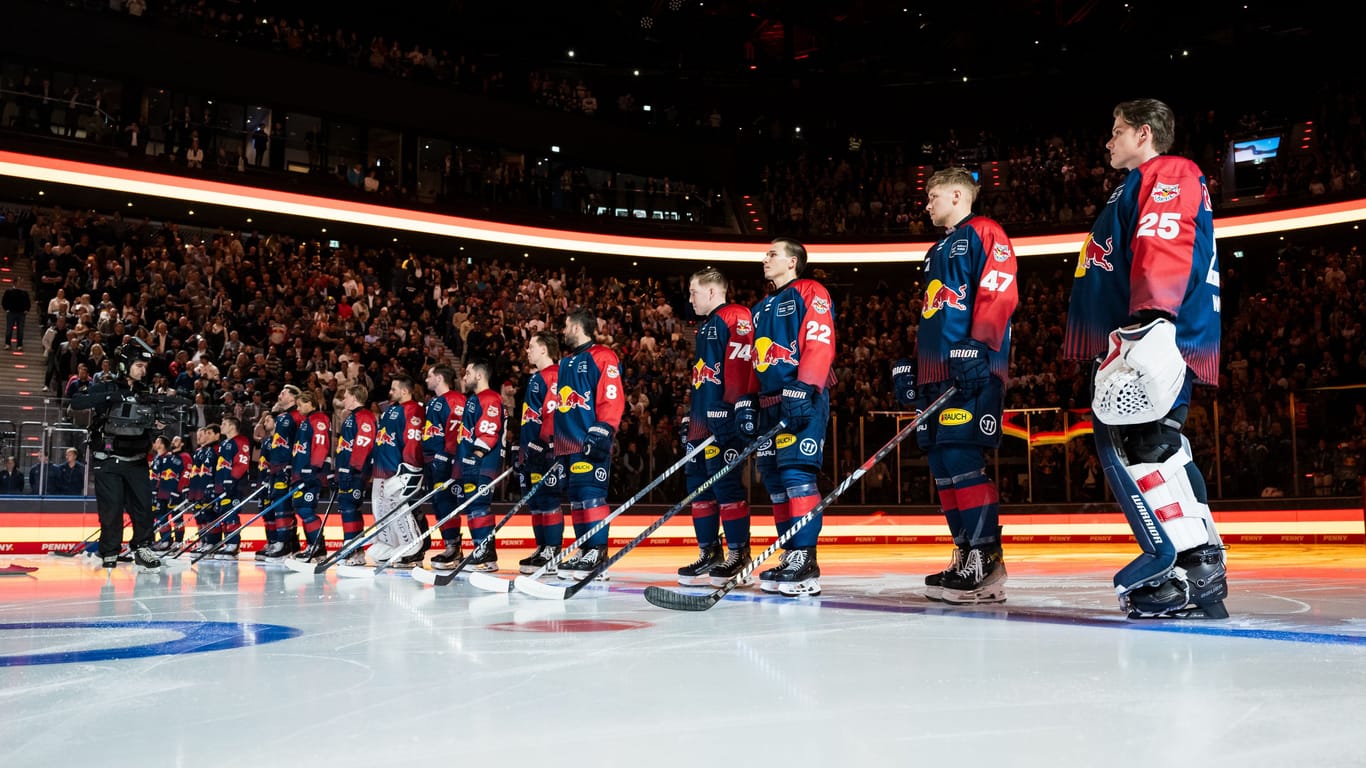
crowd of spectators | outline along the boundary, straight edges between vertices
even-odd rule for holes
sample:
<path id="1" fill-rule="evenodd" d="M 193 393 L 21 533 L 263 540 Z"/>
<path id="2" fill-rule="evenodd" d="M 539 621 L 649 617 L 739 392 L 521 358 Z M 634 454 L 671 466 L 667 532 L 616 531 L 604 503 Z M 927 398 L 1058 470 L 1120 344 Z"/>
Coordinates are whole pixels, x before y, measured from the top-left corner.
<path id="1" fill-rule="evenodd" d="M 618 351 L 628 394 L 628 410 L 619 432 L 616 494 L 636 487 L 679 456 L 678 425 L 686 405 L 694 323 L 686 302 L 685 273 L 653 268 L 632 276 L 503 261 L 347 245 L 331 250 L 285 233 L 217 232 L 203 239 L 185 236 L 175 222 L 125 221 L 120 214 L 55 209 L 16 211 L 24 253 L 34 260 L 35 309 L 43 313 L 48 388 L 59 398 L 68 397 L 73 380 L 112 375 L 112 357 L 130 334 L 145 340 L 159 354 L 151 370 L 154 387 L 190 400 L 188 428 L 231 412 L 250 423 L 268 410 L 282 384 L 295 383 L 329 404 L 340 385 L 357 380 L 382 397 L 388 378 L 401 371 L 414 375 L 438 359 L 488 358 L 511 407 L 524 378 L 524 340 L 539 329 L 558 331 L 563 314 L 578 305 L 593 308 L 601 318 L 600 338 Z M 1241 497 L 1293 490 L 1290 440 L 1295 433 L 1304 482 L 1300 493 L 1347 493 L 1356 481 L 1366 427 L 1362 397 L 1320 388 L 1362 382 L 1366 369 L 1361 320 L 1366 314 L 1366 276 L 1357 250 L 1288 243 L 1280 251 L 1229 264 L 1224 270 L 1225 374 L 1217 395 L 1200 389 L 1190 421 L 1195 455 L 1217 496 Z M 816 265 L 813 276 L 827 283 L 836 302 L 840 339 L 832 393 L 831 479 L 839 479 L 897 427 L 885 413 L 899 410 L 886 385 L 890 361 L 911 351 L 924 288 L 913 280 L 860 277 L 846 269 L 828 271 Z M 1060 430 L 1084 417 L 1084 378 L 1079 366 L 1059 359 L 1071 268 L 1025 259 L 1022 267 L 1008 408 L 1047 409 L 1031 415 L 1034 431 Z M 1086 500 L 1102 492 L 1089 440 L 1036 448 L 1026 465 L 1023 440 L 1005 439 L 1002 490 L 1010 501 Z M 752 305 L 763 291 L 756 266 L 731 268 L 733 300 Z M 928 501 L 922 477 L 903 472 L 902 489 L 910 500 Z M 1305 411 L 1296 421 L 1291 395 Z"/>

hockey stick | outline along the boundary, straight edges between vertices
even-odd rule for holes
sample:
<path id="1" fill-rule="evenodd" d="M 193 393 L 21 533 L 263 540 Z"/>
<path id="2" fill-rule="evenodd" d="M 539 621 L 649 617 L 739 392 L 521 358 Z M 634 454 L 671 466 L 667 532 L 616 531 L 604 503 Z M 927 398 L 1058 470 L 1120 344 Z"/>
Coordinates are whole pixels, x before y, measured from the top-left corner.
<path id="1" fill-rule="evenodd" d="M 659 607 L 684 611 L 705 611 L 716 604 L 741 583 L 818 514 L 826 508 L 877 463 L 893 450 L 931 416 L 942 408 L 957 391 L 956 386 L 950 386 L 939 397 L 898 432 L 802 517 L 795 521 L 791 527 L 773 542 L 771 546 L 754 559 L 721 587 L 708 594 L 700 595 L 683 593 L 655 586 L 647 587 L 643 593 L 647 601 Z"/>
<path id="2" fill-rule="evenodd" d="M 479 485 L 477 491 L 445 516 L 427 528 L 415 539 L 389 555 L 372 570 L 358 569 L 345 574 L 352 577 L 379 576 L 398 560 L 411 554 L 429 536 L 447 522 L 455 518 L 477 499 L 489 493 L 513 472 L 514 468 L 510 467 L 490 482 Z M 344 574 L 339 568 L 338 575 Z"/>
<path id="3" fill-rule="evenodd" d="M 521 499 L 498 521 L 489 535 L 477 542 L 471 554 L 462 559 L 454 568 L 447 572 L 439 573 L 427 570 L 419 565 L 411 572 L 414 580 L 426 585 L 435 586 L 444 586 L 452 582 L 476 556 L 482 555 L 488 544 L 496 533 L 519 511 L 527 505 L 546 480 L 552 477 L 555 469 L 562 465 L 558 460 L 543 475 L 540 481 L 533 485 Z"/>
<path id="4" fill-rule="evenodd" d="M 354 539 L 344 543 L 340 549 L 317 564 L 290 558 L 284 560 L 285 565 L 294 572 L 320 574 L 349 555 L 358 548 L 366 545 L 388 526 L 399 519 L 399 514 L 408 513 L 447 488 L 453 480 L 447 480 L 439 483 L 428 492 L 414 501 L 402 503 L 378 519 Z"/>
<path id="5" fill-rule="evenodd" d="M 177 559 L 199 544 L 205 534 L 215 529 L 230 516 L 238 511 L 241 507 L 261 493 L 266 489 L 266 484 L 261 484 L 248 495 L 234 504 L 226 511 L 207 525 L 198 526 L 194 540 L 183 543 L 181 547 L 171 554 L 167 559 Z M 210 505 L 220 502 L 229 493 L 225 491 L 212 498 L 209 503 Z"/>
<path id="6" fill-rule="evenodd" d="M 537 598 L 567 600 L 571 598 L 656 531 L 675 515 L 746 459 L 762 445 L 769 444 L 787 424 L 781 419 L 775 426 L 754 440 L 739 454 L 716 473 L 707 479 L 633 539 L 609 558 L 600 563 L 584 578 L 567 587 L 544 583 L 520 575 L 514 582 L 517 590 Z"/>
<path id="7" fill-rule="evenodd" d="M 218 551 L 227 544 L 230 539 L 236 538 L 240 540 L 241 533 L 251 524 L 292 497 L 293 493 L 303 487 L 304 483 L 300 482 L 291 487 L 282 495 L 261 509 L 257 514 L 240 524 L 238 528 L 224 535 L 222 539 L 207 550 L 196 554 L 189 563 L 193 565 Z M 267 484 L 263 483 L 257 490 L 260 491 L 266 488 Z M 239 507 L 245 503 L 245 499 L 237 505 Z"/>
<path id="8" fill-rule="evenodd" d="M 564 549 L 551 560 L 529 576 L 519 576 L 518 579 L 525 578 L 538 579 L 565 559 L 571 553 L 583 547 L 585 543 L 609 524 L 614 519 L 637 502 L 679 469 L 715 440 L 714 436 L 709 436 L 625 502 Z M 476 571 L 469 574 L 469 583 L 483 590 L 494 592 L 506 592 L 514 589 L 514 582 Z"/>

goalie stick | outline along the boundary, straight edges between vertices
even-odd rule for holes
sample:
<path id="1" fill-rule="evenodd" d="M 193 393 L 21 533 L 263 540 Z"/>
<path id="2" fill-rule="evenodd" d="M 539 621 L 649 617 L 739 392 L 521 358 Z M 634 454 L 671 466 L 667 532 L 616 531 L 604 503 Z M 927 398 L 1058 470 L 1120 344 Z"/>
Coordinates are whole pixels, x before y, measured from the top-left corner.
<path id="1" fill-rule="evenodd" d="M 626 501 L 560 552 L 554 558 L 528 577 L 517 577 L 522 578 L 538 579 L 565 559 L 571 553 L 583 547 L 585 543 L 627 509 L 632 506 L 714 441 L 714 436 L 709 436 Z M 508 592 L 514 588 L 514 582 L 474 570 L 469 576 L 469 583 L 485 591 L 498 592 Z"/>
<path id="2" fill-rule="evenodd" d="M 520 575 L 514 583 L 517 590 L 537 598 L 566 600 L 571 598 L 656 531 L 686 506 L 709 489 L 715 483 L 740 464 L 762 445 L 773 440 L 777 433 L 787 425 L 781 419 L 774 427 L 754 440 L 739 454 L 716 473 L 707 479 L 654 522 L 609 558 L 600 563 L 584 578 L 567 587 L 544 583 Z"/>
<path id="3" fill-rule="evenodd" d="M 644 598 L 652 604 L 667 609 L 686 611 L 705 611 L 716 604 L 741 583 L 819 513 L 824 510 L 932 415 L 940 410 L 957 391 L 956 386 L 951 386 L 934 401 L 858 467 L 816 505 L 800 518 L 769 547 L 722 586 L 708 594 L 689 594 L 654 586 L 647 587 L 644 591 Z"/>

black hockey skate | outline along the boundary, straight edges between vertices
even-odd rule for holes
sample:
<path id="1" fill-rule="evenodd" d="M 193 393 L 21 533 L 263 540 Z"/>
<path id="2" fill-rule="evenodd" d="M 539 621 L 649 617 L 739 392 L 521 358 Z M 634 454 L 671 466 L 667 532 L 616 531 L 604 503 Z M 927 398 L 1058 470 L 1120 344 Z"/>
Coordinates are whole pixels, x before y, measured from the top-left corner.
<path id="1" fill-rule="evenodd" d="M 1176 565 L 1162 582 L 1146 584 L 1120 596 L 1121 608 L 1127 610 L 1130 619 L 1228 619 L 1229 614 L 1223 602 L 1228 594 L 1225 564 L 1221 546 L 1209 543 L 1177 555 Z"/>
<path id="2" fill-rule="evenodd" d="M 752 560 L 749 545 L 743 545 L 738 548 L 730 549 L 724 562 L 712 567 L 708 574 L 709 584 L 715 587 L 723 587 L 738 574 L 751 564 Z M 738 587 L 749 586 L 755 582 L 752 572 L 737 585 Z"/>
<path id="3" fill-rule="evenodd" d="M 699 547 L 699 555 L 697 559 L 688 565 L 681 567 L 677 570 L 677 580 L 680 585 L 691 586 L 706 585 L 710 583 L 710 571 L 723 562 L 722 549 L 720 542 L 714 542 L 710 545 Z"/>

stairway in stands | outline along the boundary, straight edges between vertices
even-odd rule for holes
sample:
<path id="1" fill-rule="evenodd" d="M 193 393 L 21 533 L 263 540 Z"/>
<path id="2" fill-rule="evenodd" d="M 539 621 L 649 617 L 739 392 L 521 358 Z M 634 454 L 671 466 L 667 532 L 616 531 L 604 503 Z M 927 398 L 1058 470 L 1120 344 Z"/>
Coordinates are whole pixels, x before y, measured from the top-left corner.
<path id="1" fill-rule="evenodd" d="M 31 263 L 16 254 L 17 242 L 0 242 L 0 294 L 16 284 L 29 292 L 34 305 L 26 319 L 22 351 L 0 349 L 0 456 L 16 455 L 21 469 L 35 461 L 41 449 L 40 436 L 44 426 L 56 423 L 61 415 L 56 398 L 42 391 L 45 361 L 41 343 L 41 314 L 33 287 Z M 20 449 L 19 442 L 23 442 L 25 449 Z"/>

